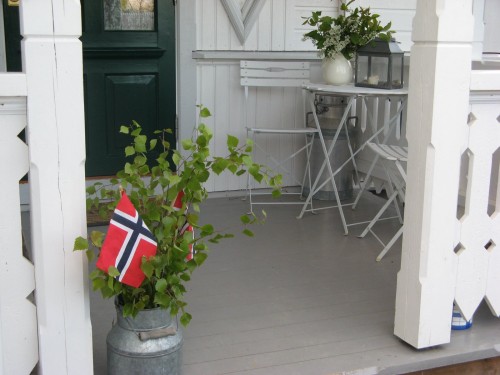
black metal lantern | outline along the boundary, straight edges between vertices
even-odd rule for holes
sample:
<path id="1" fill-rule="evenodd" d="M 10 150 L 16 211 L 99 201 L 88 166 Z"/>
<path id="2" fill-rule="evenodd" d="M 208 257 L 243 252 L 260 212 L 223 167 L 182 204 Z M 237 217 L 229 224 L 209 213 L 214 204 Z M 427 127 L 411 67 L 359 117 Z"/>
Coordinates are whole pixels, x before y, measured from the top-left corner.
<path id="1" fill-rule="evenodd" d="M 404 61 L 404 53 L 393 38 L 390 42 L 383 41 L 379 39 L 376 39 L 366 45 L 358 49 L 356 56 L 355 79 L 355 86 L 385 89 L 398 89 L 403 87 Z"/>

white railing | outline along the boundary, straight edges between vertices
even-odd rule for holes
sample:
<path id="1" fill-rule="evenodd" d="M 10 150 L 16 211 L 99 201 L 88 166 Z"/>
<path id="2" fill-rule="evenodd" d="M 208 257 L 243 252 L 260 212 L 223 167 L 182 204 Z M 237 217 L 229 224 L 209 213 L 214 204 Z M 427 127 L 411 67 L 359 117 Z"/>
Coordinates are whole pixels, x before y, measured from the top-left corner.
<path id="1" fill-rule="evenodd" d="M 2 202 L 0 223 L 0 374 L 29 374 L 36 365 L 38 374 L 93 374 L 92 346 L 88 289 L 88 269 L 85 255 L 72 250 L 75 237 L 86 235 L 85 197 L 85 135 L 84 126 L 82 48 L 79 38 L 81 34 L 81 6 L 79 0 L 39 0 L 20 2 L 20 21 L 23 34 L 22 51 L 24 74 L 0 73 L 0 183 Z M 19 180 L 29 171 L 31 252 L 34 265 L 23 257 L 20 213 Z M 25 126 L 29 149 L 17 136 Z"/>
<path id="2" fill-rule="evenodd" d="M 463 203 L 463 209 L 458 210 L 456 225 L 455 251 L 458 261 L 455 300 L 465 318 L 470 320 L 484 297 L 495 316 L 500 316 L 500 239 L 500 190 L 499 184 L 500 156 L 500 62 L 495 70 L 490 69 L 472 70 L 471 77 L 470 111 L 467 124 L 458 124 L 457 135 L 462 137 L 462 165 L 462 177 L 463 185 L 460 189 L 465 199 L 459 197 L 459 203 Z"/>
<path id="3" fill-rule="evenodd" d="M 498 157 L 500 142 L 500 71 L 484 69 L 478 72 L 471 69 L 474 22 L 472 12 L 472 0 L 460 0 L 446 2 L 427 0 L 417 2 L 417 10 L 413 25 L 413 44 L 411 58 L 407 124 L 409 151 L 407 167 L 408 173 L 401 269 L 399 273 L 396 297 L 395 334 L 418 349 L 448 343 L 450 339 L 451 319 L 454 300 L 466 318 L 470 318 L 485 296 L 495 316 L 500 313 L 500 285 L 498 275 L 500 264 L 500 237 L 498 213 L 488 206 L 489 202 L 498 202 L 498 177 L 496 187 L 490 186 L 491 176 L 498 176 Z"/>
<path id="4" fill-rule="evenodd" d="M 17 136 L 26 126 L 26 78 L 24 74 L 5 74 L 0 74 L 0 157 L 3 161 L 0 165 L 0 188 L 2 213 L 0 219 L 0 374 L 29 374 L 35 366 L 38 360 L 38 346 L 36 308 L 29 298 L 35 287 L 34 265 L 23 254 L 23 243 L 20 208 L 19 181 L 28 171 L 29 166 L 28 155 L 28 149 L 25 143 Z"/>

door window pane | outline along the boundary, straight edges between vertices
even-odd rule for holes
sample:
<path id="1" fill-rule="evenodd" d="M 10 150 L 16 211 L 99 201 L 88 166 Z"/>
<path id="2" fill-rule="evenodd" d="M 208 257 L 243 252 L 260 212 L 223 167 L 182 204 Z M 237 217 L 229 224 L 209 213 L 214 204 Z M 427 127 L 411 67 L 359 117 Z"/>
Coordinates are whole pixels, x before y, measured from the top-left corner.
<path id="1" fill-rule="evenodd" d="M 141 30 L 150 31 L 154 30 L 154 0 L 104 0 L 104 29 L 108 31 L 111 30 Z"/>

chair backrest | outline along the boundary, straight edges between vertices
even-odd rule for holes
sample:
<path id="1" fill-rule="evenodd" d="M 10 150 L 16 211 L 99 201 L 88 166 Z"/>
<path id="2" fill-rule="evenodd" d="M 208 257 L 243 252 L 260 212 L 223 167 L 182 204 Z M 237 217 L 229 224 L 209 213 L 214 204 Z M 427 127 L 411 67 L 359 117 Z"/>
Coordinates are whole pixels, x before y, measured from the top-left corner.
<path id="1" fill-rule="evenodd" d="M 304 84 L 309 82 L 310 70 L 309 62 L 268 61 L 245 61 L 240 61 L 240 69 L 241 85 L 246 88 L 250 86 L 273 87 L 300 87 Z"/>

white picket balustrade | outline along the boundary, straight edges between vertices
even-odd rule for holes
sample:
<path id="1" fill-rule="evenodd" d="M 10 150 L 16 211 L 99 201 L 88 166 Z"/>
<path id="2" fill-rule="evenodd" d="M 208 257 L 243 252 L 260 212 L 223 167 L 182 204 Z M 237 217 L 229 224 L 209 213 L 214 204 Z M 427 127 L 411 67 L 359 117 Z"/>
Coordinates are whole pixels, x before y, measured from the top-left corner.
<path id="1" fill-rule="evenodd" d="M 26 73 L 27 89 L 27 113 L 30 168 L 29 174 L 32 241 L 36 286 L 35 293 L 37 309 L 39 344 L 39 373 L 48 375 L 67 374 L 92 374 L 93 370 L 91 329 L 89 308 L 87 260 L 84 254 L 72 252 L 75 237 L 86 236 L 85 190 L 85 127 L 84 123 L 82 46 L 79 38 L 81 34 L 81 5 L 79 0 L 28 0 L 20 3 L 23 67 Z"/>
<path id="2" fill-rule="evenodd" d="M 33 264 L 23 256 L 23 245 L 20 208 L 19 181 L 28 171 L 28 149 L 26 145 L 17 135 L 26 127 L 26 96 L 26 80 L 24 74 L 0 74 L 0 160 L 4 161 L 0 165 L 0 199 L 2 211 L 0 218 L 0 374 L 29 374 L 35 366 L 38 360 L 38 350 L 36 308 L 28 298 L 32 293 L 35 287 L 34 268 Z"/>
<path id="3" fill-rule="evenodd" d="M 500 317 L 500 249 L 496 246 L 500 243 L 499 192 L 498 181 L 500 153 L 500 69 L 496 70 L 490 66 L 478 71 L 471 71 L 472 44 L 474 33 L 471 0 L 441 2 L 435 0 L 418 2 L 413 34 L 414 43 L 411 56 L 407 131 L 409 144 L 408 176 L 402 263 L 398 278 L 396 303 L 395 334 L 418 349 L 450 342 L 451 317 L 454 300 L 466 319 L 470 319 L 484 297 L 495 315 Z"/>
<path id="4" fill-rule="evenodd" d="M 472 78 L 469 120 L 467 124 L 461 124 L 457 135 L 463 135 L 462 154 L 468 154 L 463 160 L 469 164 L 462 166 L 464 186 L 461 190 L 466 196 L 459 203 L 465 202 L 464 208 L 459 210 L 459 218 L 456 222 L 457 237 L 454 243 L 458 261 L 455 301 L 465 318 L 470 320 L 481 301 L 485 298 L 493 314 L 500 316 L 500 241 L 500 200 L 498 195 L 500 191 L 498 184 L 500 144 L 500 78 L 500 63 L 499 70 L 487 71 L 492 81 L 486 83 L 474 82 L 474 76 L 481 76 L 484 71 L 473 72 Z M 497 77 L 497 86 L 493 88 L 491 83 Z M 483 92 L 492 89 L 496 91 Z"/>
<path id="5" fill-rule="evenodd" d="M 86 235 L 85 196 L 85 141 L 83 95 L 83 82 L 80 1 L 76 0 L 25 0 L 20 5 L 20 23 L 24 39 L 22 43 L 23 73 L 0 73 L 0 159 L 2 211 L 0 223 L 0 374 L 30 374 L 36 365 L 38 374 L 78 374 L 87 375 L 93 373 L 92 347 L 86 256 L 73 251 L 74 238 Z M 19 189 L 19 180 L 29 172 L 32 263 L 23 257 Z M 29 147 L 19 139 L 18 134 L 25 128 Z"/>

